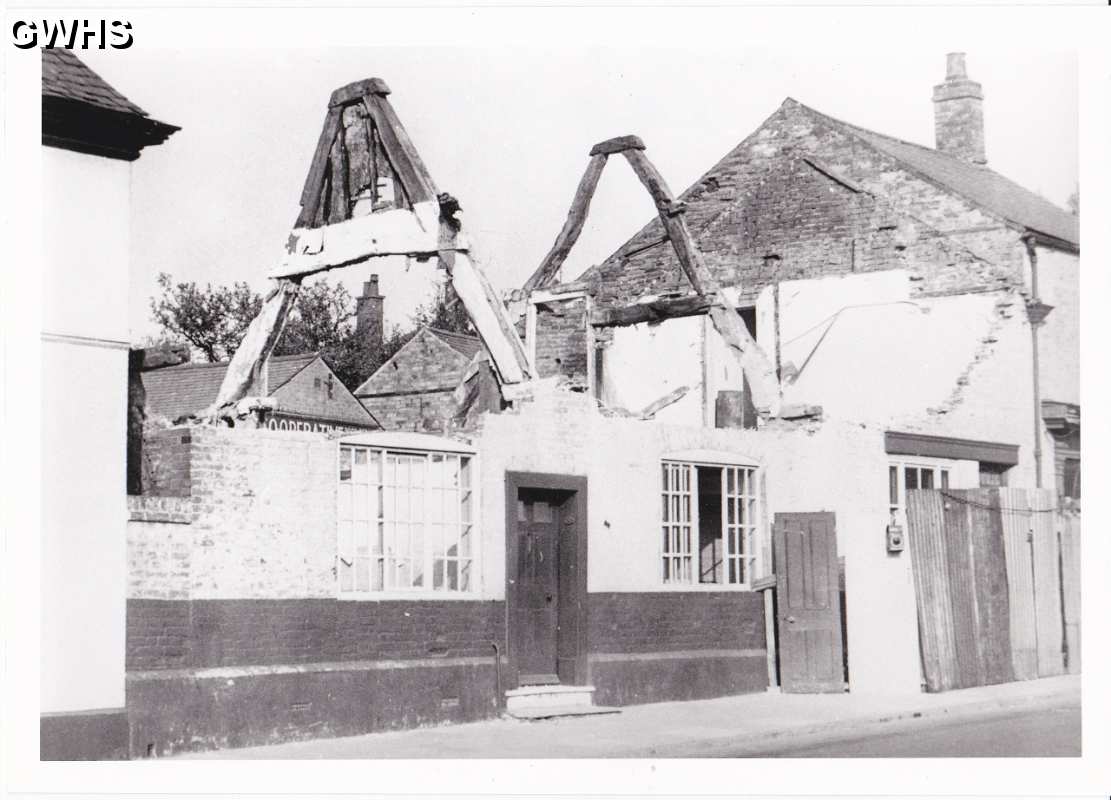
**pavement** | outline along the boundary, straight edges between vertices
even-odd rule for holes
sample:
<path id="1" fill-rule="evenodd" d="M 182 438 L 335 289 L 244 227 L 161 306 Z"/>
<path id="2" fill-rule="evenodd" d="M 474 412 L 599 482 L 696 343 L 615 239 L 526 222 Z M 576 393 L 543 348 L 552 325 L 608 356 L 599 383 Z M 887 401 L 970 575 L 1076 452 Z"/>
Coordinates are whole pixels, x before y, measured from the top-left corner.
<path id="1" fill-rule="evenodd" d="M 660 758 L 758 755 L 823 736 L 864 735 L 879 732 L 892 722 L 920 719 L 973 719 L 1003 712 L 1080 706 L 1080 675 L 1070 675 L 934 694 L 888 695 L 842 694 L 805 695 L 770 692 L 694 701 L 660 703 L 623 707 L 620 714 L 531 721 L 504 718 L 480 722 L 200 753 L 182 754 L 179 758 L 233 759 L 580 758 Z"/>

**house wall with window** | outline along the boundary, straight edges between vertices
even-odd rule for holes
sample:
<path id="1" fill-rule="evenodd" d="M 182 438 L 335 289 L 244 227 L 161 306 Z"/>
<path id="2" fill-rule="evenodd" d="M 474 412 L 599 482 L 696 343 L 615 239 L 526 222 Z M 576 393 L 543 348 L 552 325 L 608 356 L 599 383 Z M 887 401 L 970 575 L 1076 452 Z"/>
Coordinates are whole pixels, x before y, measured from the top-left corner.
<path id="1" fill-rule="evenodd" d="M 127 615 L 127 704 L 134 756 L 476 719 L 496 714 L 499 674 L 494 657 L 506 654 L 506 473 L 541 471 L 587 478 L 587 659 L 598 702 L 619 704 L 758 692 L 768 685 L 764 599 L 750 584 L 771 569 L 769 527 L 776 512 L 830 510 L 836 514 L 838 549 L 846 564 L 848 650 L 870 656 L 849 662 L 853 690 L 917 689 L 918 674 L 910 561 L 886 554 L 884 534 L 889 515 L 882 433 L 855 425 L 828 424 L 758 431 L 718 430 L 603 416 L 585 394 L 559 391 L 527 403 L 520 411 L 485 416 L 470 442 L 401 433 L 329 435 L 247 429 L 191 428 L 163 469 L 189 470 L 183 497 L 131 497 Z M 667 468 L 690 475 L 703 518 L 670 519 L 691 532 L 663 536 L 662 499 L 680 484 L 663 476 Z"/>
<path id="2" fill-rule="evenodd" d="M 495 713 L 495 646 L 504 639 L 504 607 L 498 591 L 487 591 L 476 581 L 471 592 L 344 592 L 341 557 L 354 561 L 350 550 L 341 550 L 341 455 L 338 441 L 323 434 L 201 427 L 188 429 L 185 454 L 164 463 L 164 470 L 188 470 L 186 497 L 132 496 L 128 529 L 127 700 L 133 756 L 367 732 L 371 730 L 482 718 Z"/>
<path id="3" fill-rule="evenodd" d="M 506 470 L 586 476 L 588 483 L 588 575 L 591 678 L 601 697 L 630 701 L 623 686 L 634 669 L 642 674 L 632 681 L 648 685 L 639 699 L 680 699 L 672 693 L 686 670 L 719 670 L 706 691 L 729 695 L 731 684 L 754 690 L 766 684 L 762 598 L 745 587 L 711 583 L 665 582 L 661 510 L 664 462 L 750 465 L 755 468 L 757 483 L 757 573 L 770 571 L 770 524 L 776 512 L 832 510 L 836 513 L 838 549 L 845 561 L 849 653 L 869 654 L 849 664 L 850 687 L 857 691 L 918 691 L 919 676 L 914 592 L 908 557 L 886 553 L 885 530 L 889 518 L 883 431 L 856 423 L 829 423 L 797 428 L 734 431 L 602 416 L 589 398 L 581 394 L 561 393 L 537 399 L 519 412 L 485 416 L 478 444 L 482 453 L 484 541 L 493 547 L 504 547 Z M 491 557 L 486 581 L 493 586 L 505 585 L 505 561 Z M 705 620 L 727 620 L 728 644 L 723 644 L 722 631 Z M 732 673 L 721 668 L 722 650 L 730 651 Z M 698 618 L 697 624 L 669 625 L 668 621 Z M 668 651 L 684 651 L 684 658 L 665 657 Z M 714 604 L 730 604 L 726 614 Z"/>

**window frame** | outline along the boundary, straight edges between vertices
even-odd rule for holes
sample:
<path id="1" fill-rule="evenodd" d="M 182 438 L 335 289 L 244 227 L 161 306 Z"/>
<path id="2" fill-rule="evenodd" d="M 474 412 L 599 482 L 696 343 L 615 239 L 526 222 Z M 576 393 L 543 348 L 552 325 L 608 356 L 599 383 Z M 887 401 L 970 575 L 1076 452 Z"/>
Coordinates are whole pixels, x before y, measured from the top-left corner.
<path id="1" fill-rule="evenodd" d="M 753 591 L 752 586 L 759 576 L 763 576 L 764 560 L 764 546 L 767 535 L 764 470 L 760 464 L 745 459 L 725 460 L 685 457 L 681 455 L 666 455 L 661 457 L 658 490 L 660 516 L 656 530 L 656 565 L 657 585 L 663 591 L 691 592 L 704 591 Z M 699 582 L 699 490 L 698 467 L 721 469 L 721 525 L 720 538 L 723 583 Z M 664 483 L 663 470 L 670 466 L 687 467 L 690 471 L 690 519 L 686 522 L 676 522 L 665 519 L 662 502 L 665 495 L 676 496 Z M 689 526 L 691 538 L 690 555 L 690 581 L 666 580 L 665 575 L 665 559 L 686 557 L 685 552 L 670 556 L 665 550 L 663 533 L 665 528 L 676 526 Z M 743 502 L 754 504 L 755 510 L 752 521 L 745 523 L 730 523 L 726 503 L 727 498 L 737 499 L 744 498 Z M 746 539 L 751 548 L 751 553 L 732 554 L 729 547 L 730 528 L 747 528 Z M 729 495 L 727 470 L 737 470 L 746 476 L 744 485 L 752 487 L 751 493 Z M 748 562 L 744 582 L 732 583 L 728 581 L 731 560 L 744 560 Z"/>
<path id="2" fill-rule="evenodd" d="M 891 523 L 906 527 L 906 469 L 910 468 L 919 470 L 919 483 L 921 470 L 930 470 L 933 474 L 934 489 L 948 489 L 957 466 L 954 460 L 926 457 L 912 457 L 901 459 L 889 456 L 887 474 L 887 506 Z M 897 469 L 897 502 L 892 502 L 890 491 L 891 487 L 891 469 Z"/>
<path id="3" fill-rule="evenodd" d="M 334 587 L 336 599 L 360 601 L 417 600 L 462 601 L 483 599 L 482 560 L 480 466 L 478 454 L 471 448 L 458 446 L 449 440 L 444 440 L 445 449 L 420 442 L 416 447 L 406 442 L 393 443 L 392 439 L 382 442 L 373 441 L 375 433 L 339 441 L 335 451 L 336 509 L 336 534 L 333 565 Z M 365 449 L 379 458 L 379 488 L 384 499 L 386 491 L 385 459 L 387 454 L 405 456 L 424 456 L 428 465 L 435 455 L 460 458 L 460 472 L 463 458 L 469 462 L 469 486 L 459 488 L 460 503 L 466 489 L 470 494 L 470 510 L 469 521 L 471 538 L 470 569 L 470 584 L 468 589 L 436 589 L 431 584 L 435 568 L 435 554 L 429 543 L 430 529 L 429 521 L 422 508 L 421 515 L 422 567 L 426 585 L 405 588 L 394 586 L 384 588 L 390 566 L 385 554 L 385 535 L 383 531 L 383 589 L 343 589 L 341 574 L 342 538 L 341 527 L 343 523 L 340 474 L 344 448 L 352 448 L 352 466 L 355 448 Z M 427 466 L 425 466 L 423 493 L 429 491 Z M 461 513 L 456 518 L 458 526 L 464 525 Z M 352 540 L 353 556 L 358 541 Z M 461 555 L 452 559 L 459 565 Z M 368 479 L 367 488 L 376 485 Z M 405 524 L 412 524 L 414 520 L 404 520 Z"/>

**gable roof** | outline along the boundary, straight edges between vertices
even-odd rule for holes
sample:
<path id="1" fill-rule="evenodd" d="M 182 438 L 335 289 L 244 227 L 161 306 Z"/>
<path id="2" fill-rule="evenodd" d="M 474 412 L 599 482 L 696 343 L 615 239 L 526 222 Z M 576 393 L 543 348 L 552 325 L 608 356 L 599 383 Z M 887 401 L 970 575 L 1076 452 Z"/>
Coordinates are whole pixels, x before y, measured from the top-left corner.
<path id="1" fill-rule="evenodd" d="M 904 141 L 841 121 L 798 103 L 803 108 L 835 126 L 857 137 L 931 181 L 1015 225 L 1079 246 L 1078 219 L 1072 214 L 988 167 L 968 162 L 932 148 Z"/>
<path id="2" fill-rule="evenodd" d="M 477 337 L 422 326 L 413 336 L 360 385 L 353 391 L 356 397 L 363 398 L 431 391 L 444 391 L 455 388 L 474 355 L 482 346 Z M 418 350 L 423 344 L 426 350 Z"/>
<path id="3" fill-rule="evenodd" d="M 227 369 L 229 361 L 212 363 L 190 363 L 141 372 L 141 378 L 146 395 L 146 408 L 152 413 L 166 418 L 172 421 L 203 410 L 215 400 Z M 287 383 L 297 374 L 320 357 L 316 352 L 296 355 L 271 357 L 268 364 L 269 375 L 268 379 L 270 395 Z"/>
<path id="4" fill-rule="evenodd" d="M 477 336 L 428 327 L 430 332 L 454 350 L 470 360 L 482 349 L 481 341 Z"/>
<path id="5" fill-rule="evenodd" d="M 77 57 L 72 51 L 61 48 L 41 48 L 42 144 L 85 153 L 126 160 L 135 160 L 144 147 L 160 144 L 181 128 L 151 118 L 144 110 L 113 87 Z"/>
<path id="6" fill-rule="evenodd" d="M 941 188 L 1006 221 L 1078 248 L 1078 220 L 1066 211 L 987 167 L 972 164 L 924 146 L 912 144 L 837 120 L 787 97 L 781 107 L 676 198 L 686 209 L 685 217 L 692 235 L 696 240 L 734 205 L 744 199 L 761 170 L 753 164 L 747 149 L 771 120 L 786 112 L 801 112 L 873 149 Z M 615 268 L 638 271 L 659 258 L 679 268 L 658 217 L 652 217 L 644 227 L 620 246 L 600 264 L 588 268 L 578 279 L 588 282 Z"/>

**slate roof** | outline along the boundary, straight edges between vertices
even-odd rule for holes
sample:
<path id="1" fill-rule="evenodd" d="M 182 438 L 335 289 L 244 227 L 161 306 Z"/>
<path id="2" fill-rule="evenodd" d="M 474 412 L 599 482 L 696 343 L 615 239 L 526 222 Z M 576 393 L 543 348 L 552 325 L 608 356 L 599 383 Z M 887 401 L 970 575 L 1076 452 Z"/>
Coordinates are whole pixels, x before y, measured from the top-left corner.
<path id="1" fill-rule="evenodd" d="M 929 180 L 1014 224 L 1079 246 L 1078 219 L 1072 214 L 988 167 L 971 163 L 931 148 L 897 139 L 838 120 L 806 107 L 811 112 L 846 131 L 859 137 L 878 150 L 899 161 Z"/>
<path id="2" fill-rule="evenodd" d="M 42 48 L 42 94 L 80 101 L 107 110 L 147 117 L 147 112 L 121 94 L 79 59 L 72 51 L 59 48 Z"/>
<path id="3" fill-rule="evenodd" d="M 482 349 L 481 340 L 476 336 L 443 330 L 430 327 L 427 329 L 434 335 L 454 350 L 470 360 Z"/>
<path id="4" fill-rule="evenodd" d="M 146 406 L 149 412 L 173 420 L 195 413 L 205 408 L 215 400 L 229 363 L 225 361 L 213 363 L 191 363 L 142 372 L 142 380 L 146 396 Z M 272 357 L 269 362 L 269 391 L 271 395 L 303 369 L 320 357 L 317 353 Z"/>

